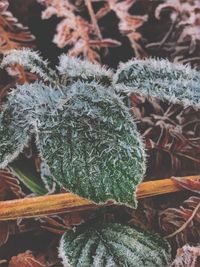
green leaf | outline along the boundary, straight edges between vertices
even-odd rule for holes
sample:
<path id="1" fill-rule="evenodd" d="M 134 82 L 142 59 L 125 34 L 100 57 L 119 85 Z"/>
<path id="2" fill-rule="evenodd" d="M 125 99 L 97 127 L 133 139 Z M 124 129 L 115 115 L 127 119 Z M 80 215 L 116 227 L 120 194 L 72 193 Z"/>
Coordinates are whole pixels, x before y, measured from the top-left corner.
<path id="1" fill-rule="evenodd" d="M 63 96 L 58 90 L 57 94 L 61 98 L 53 96 L 54 92 L 45 87 L 49 94 L 49 98 L 48 108 L 42 112 L 38 112 L 39 118 L 37 144 L 43 158 L 46 163 L 49 167 L 51 173 L 59 184 L 69 190 L 85 198 L 87 198 L 97 203 L 103 203 L 109 200 L 135 207 L 136 205 L 136 187 L 142 180 L 145 170 L 145 159 L 143 143 L 131 115 L 119 97 L 116 96 L 112 91 L 96 83 L 87 84 L 82 82 L 77 82 L 72 85 L 67 87 L 62 90 L 67 96 Z"/>
<path id="2" fill-rule="evenodd" d="M 13 172 L 24 185 L 28 188 L 34 193 L 38 195 L 43 195 L 48 193 L 48 192 L 45 188 L 41 181 L 40 181 L 34 176 L 31 173 L 21 169 L 20 169 L 13 164 L 11 166 Z"/>
<path id="3" fill-rule="evenodd" d="M 17 85 L 16 89 L 10 92 L 8 99 L 2 110 L 0 114 L 0 168 L 4 168 L 11 162 L 23 151 L 24 147 L 28 145 L 32 137 L 35 133 L 37 129 L 37 118 L 38 116 L 37 111 L 37 107 L 40 106 L 40 112 L 44 111 L 41 109 L 47 110 L 48 92 L 43 90 L 41 83 L 36 82 L 28 85 Z M 49 85 L 48 89 L 54 91 L 54 96 L 52 93 L 52 97 L 56 97 L 56 90 L 51 88 Z"/>
<path id="4" fill-rule="evenodd" d="M 82 60 L 78 58 L 68 56 L 64 54 L 60 56 L 59 66 L 57 68 L 63 79 L 65 77 L 74 81 L 75 81 L 79 80 L 88 82 L 95 81 L 104 85 L 108 85 L 108 86 L 112 83 L 112 79 L 113 75 L 112 71 L 105 68 L 97 64 L 92 63 L 87 60 Z"/>
<path id="5" fill-rule="evenodd" d="M 23 67 L 33 73 L 37 74 L 46 81 L 48 81 L 54 83 L 58 82 L 58 77 L 56 72 L 47 66 L 48 62 L 41 57 L 38 53 L 38 52 L 30 50 L 30 49 L 25 48 L 20 50 L 14 49 L 9 51 L 9 52 L 3 59 L 1 63 L 1 68 L 3 68 L 7 67 L 11 65 L 18 64 L 22 65 Z"/>
<path id="6" fill-rule="evenodd" d="M 114 77 L 114 86 L 116 87 L 116 91 L 123 93 L 123 92 L 130 93 L 135 93 L 143 96 L 154 97 L 162 100 L 166 100 L 173 103 L 180 103 L 186 106 L 190 105 L 194 106 L 199 107 L 200 91 L 199 85 L 200 81 L 200 73 L 194 69 L 189 66 L 185 66 L 181 64 L 172 63 L 167 60 L 162 59 L 162 60 L 151 59 L 139 60 L 135 59 L 130 61 L 126 63 L 121 64 L 119 68 Z"/>
<path id="7" fill-rule="evenodd" d="M 24 148 L 28 143 L 31 135 L 29 135 L 30 125 L 26 122 L 28 121 L 24 121 L 24 118 L 16 116 L 17 111 L 16 113 L 15 107 L 11 106 L 13 105 L 8 104 L 8 105 L 4 111 L 0 114 L 0 168 L 4 168 L 11 162 L 22 152 Z"/>
<path id="8" fill-rule="evenodd" d="M 64 267 L 103 267 L 107 266 L 118 267 L 167 267 L 171 258 L 171 251 L 168 243 L 158 236 L 158 235 L 125 226 L 115 223 L 111 224 L 96 225 L 92 227 L 81 226 L 74 231 L 66 232 L 62 237 L 59 248 L 59 254 L 63 261 Z"/>

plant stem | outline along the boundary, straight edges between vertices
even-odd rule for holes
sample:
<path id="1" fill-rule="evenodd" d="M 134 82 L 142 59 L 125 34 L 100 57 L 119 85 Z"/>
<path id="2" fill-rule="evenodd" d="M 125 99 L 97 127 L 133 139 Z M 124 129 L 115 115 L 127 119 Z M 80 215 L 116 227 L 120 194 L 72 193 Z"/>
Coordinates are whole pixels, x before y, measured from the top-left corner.
<path id="1" fill-rule="evenodd" d="M 14 200 L 0 201 L 0 221 L 10 220 L 14 220 L 20 218 L 25 218 L 38 217 L 56 214 L 63 213 L 70 213 L 75 211 L 79 211 L 96 209 L 103 206 L 101 205 L 97 205 L 92 202 L 82 198 L 72 193 L 64 193 L 60 194 L 48 195 Z M 146 182 L 141 183 L 138 187 L 137 194 L 138 199 L 180 191 L 185 189 L 176 183 L 176 182 L 169 178 L 169 179 L 158 180 Z M 189 176 L 188 179 L 197 180 L 199 179 L 199 176 Z M 112 205 L 110 203 L 104 205 Z"/>

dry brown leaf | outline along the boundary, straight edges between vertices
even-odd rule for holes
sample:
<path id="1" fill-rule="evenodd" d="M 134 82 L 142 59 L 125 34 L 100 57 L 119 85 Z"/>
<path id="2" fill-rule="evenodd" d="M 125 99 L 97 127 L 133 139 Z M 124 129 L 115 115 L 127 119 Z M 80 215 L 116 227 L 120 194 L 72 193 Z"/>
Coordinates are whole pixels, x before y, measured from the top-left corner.
<path id="1" fill-rule="evenodd" d="M 64 234 L 64 232 L 71 229 L 75 226 L 79 225 L 83 223 L 88 220 L 87 211 L 86 213 L 82 212 L 75 212 L 71 214 L 66 214 L 49 217 L 46 217 L 42 218 L 42 223 L 41 228 L 45 229 L 56 234 Z"/>
<path id="2" fill-rule="evenodd" d="M 0 247 L 6 243 L 9 237 L 9 222 L 5 221 L 7 222 L 0 222 Z"/>
<path id="3" fill-rule="evenodd" d="M 11 49 L 17 49 L 23 47 L 33 47 L 33 42 L 34 38 L 33 36 L 28 29 L 28 28 L 19 23 L 17 19 L 12 15 L 12 13 L 7 10 L 8 8 L 8 1 L 4 0 L 2 0 L 0 4 L 0 53 L 3 54 L 7 52 Z"/>
<path id="4" fill-rule="evenodd" d="M 159 216 L 159 224 L 161 229 L 168 239 L 176 242 L 176 244 L 180 247 L 187 243 L 193 242 L 194 243 L 198 243 L 200 239 L 200 198 L 193 196 L 183 202 L 182 206 L 178 208 L 169 208 L 161 212 Z"/>
<path id="5" fill-rule="evenodd" d="M 173 177 L 171 178 L 175 181 L 181 186 L 186 189 L 196 193 L 200 193 L 200 177 L 199 180 L 195 180 L 195 181 L 185 177 Z"/>
<path id="6" fill-rule="evenodd" d="M 122 35 L 126 35 L 129 40 L 134 51 L 136 57 L 144 57 L 146 54 L 142 48 L 140 44 L 141 38 L 142 40 L 142 35 L 138 32 L 137 31 L 147 20 L 148 19 L 148 15 L 139 16 L 137 15 L 130 15 L 129 10 L 133 5 L 136 1 L 134 0 L 127 0 L 123 1 L 115 0 L 108 0 L 104 6 L 99 10 L 97 14 L 97 18 L 100 19 L 112 11 L 114 12 L 119 20 L 119 29 Z"/>
<path id="7" fill-rule="evenodd" d="M 8 192 L 12 192 L 13 193 L 19 198 L 24 197 L 25 195 L 22 191 L 18 178 L 15 176 L 9 168 L 5 168 L 0 170 L 0 198 L 2 199 Z"/>
<path id="8" fill-rule="evenodd" d="M 100 58 L 98 50 L 103 47 L 111 47 L 120 45 L 120 43 L 116 41 L 109 38 L 104 39 L 101 35 L 100 31 L 96 22 L 95 16 L 90 1 L 86 1 L 87 7 L 89 7 L 89 11 L 91 18 L 92 22 L 91 23 L 81 16 L 77 14 L 80 10 L 72 2 L 63 0 L 59 1 L 53 0 L 54 1 L 46 0 L 36 0 L 40 3 L 46 6 L 46 10 L 42 14 L 42 19 L 48 19 L 54 15 L 60 18 L 62 18 L 61 22 L 57 26 L 57 32 L 52 42 L 56 43 L 59 48 L 69 47 L 68 55 L 73 56 L 82 56 L 93 62 L 99 62 Z"/>
<path id="9" fill-rule="evenodd" d="M 171 265 L 170 267 L 199 267 L 200 265 L 200 246 L 194 247 L 191 246 L 187 244 L 177 250 L 177 254 L 175 259 Z"/>
<path id="10" fill-rule="evenodd" d="M 12 257 L 9 263 L 9 267 L 44 267 L 47 266 L 43 263 L 45 262 L 38 261 L 32 253 L 31 251 L 27 251 L 25 252 Z"/>
<path id="11" fill-rule="evenodd" d="M 142 229 L 152 231 L 152 230 L 154 231 L 158 211 L 156 207 L 155 202 L 150 198 L 151 199 L 147 198 L 148 199 L 140 200 L 138 204 L 138 208 L 136 210 L 132 210 L 130 211 L 131 219 L 129 220 L 129 224 L 134 226 L 134 225 L 139 227 Z"/>
<path id="12" fill-rule="evenodd" d="M 8 9 L 9 4 L 7 0 L 1 0 L 0 5 L 0 54 L 6 54 L 9 50 L 14 49 L 19 49 L 25 47 L 34 48 L 34 36 L 30 32 L 27 27 L 23 26 L 12 14 Z M 31 82 L 35 80 L 35 76 L 26 71 L 20 66 L 16 65 L 9 69 L 9 74 L 15 77 L 15 79 L 5 78 L 1 79 L 0 86 L 0 103 L 6 96 L 8 91 L 15 86 L 15 83 L 23 84 L 26 82 Z"/>
<path id="13" fill-rule="evenodd" d="M 0 265 L 4 264 L 8 261 L 6 260 L 4 260 L 0 259 Z"/>
<path id="14" fill-rule="evenodd" d="M 200 62 L 199 45 L 200 47 L 200 33 L 199 29 L 200 25 L 200 2 L 197 0 L 193 0 L 189 1 L 185 0 L 167 0 L 163 3 L 160 3 L 155 10 L 155 17 L 159 20 L 163 20 L 163 24 L 169 25 L 167 33 L 165 29 L 162 34 L 163 37 L 161 41 L 151 43 L 147 45 L 147 48 L 155 49 L 159 48 L 160 52 L 169 53 L 168 57 L 175 61 L 183 63 L 189 63 L 195 66 Z M 163 15 L 167 13 L 169 16 L 169 20 L 166 20 L 166 17 Z"/>
<path id="15" fill-rule="evenodd" d="M 199 144 L 200 138 L 199 124 L 200 116 L 199 112 L 190 107 L 184 109 L 179 105 L 175 105 L 165 102 L 160 101 L 154 98 L 153 99 L 132 95 L 130 98 L 131 109 L 138 122 L 138 127 L 144 139 L 145 145 L 147 149 L 148 159 L 148 168 L 146 178 L 147 179 L 159 177 L 168 177 L 176 175 L 184 176 L 192 174 L 198 173 L 200 169 L 200 148 Z"/>
<path id="16" fill-rule="evenodd" d="M 121 1 L 117 0 L 101 1 L 103 0 L 96 1 L 88 0 L 82 1 L 82 7 L 81 11 L 73 1 L 64 1 L 36 0 L 40 3 L 46 6 L 46 10 L 42 14 L 42 19 L 48 19 L 54 15 L 62 19 L 60 23 L 57 26 L 57 33 L 54 37 L 54 41 L 60 49 L 68 45 L 70 48 L 68 52 L 70 56 L 77 56 L 81 55 L 91 61 L 96 62 L 100 61 L 99 51 L 101 47 L 105 48 L 122 45 L 119 41 L 108 38 L 103 38 L 103 29 L 99 27 L 99 20 L 101 19 L 109 13 L 114 12 L 119 20 L 118 26 L 120 33 L 128 38 L 137 57 L 143 57 L 146 55 L 140 44 L 142 36 L 137 30 L 147 21 L 148 17 L 147 15 L 140 16 L 138 15 L 130 15 L 129 10 L 136 1 L 132 0 Z M 91 22 L 87 21 L 81 13 L 82 9 L 84 12 L 86 7 L 91 19 Z M 103 6 L 95 13 L 94 10 L 93 2 L 102 2 Z"/>

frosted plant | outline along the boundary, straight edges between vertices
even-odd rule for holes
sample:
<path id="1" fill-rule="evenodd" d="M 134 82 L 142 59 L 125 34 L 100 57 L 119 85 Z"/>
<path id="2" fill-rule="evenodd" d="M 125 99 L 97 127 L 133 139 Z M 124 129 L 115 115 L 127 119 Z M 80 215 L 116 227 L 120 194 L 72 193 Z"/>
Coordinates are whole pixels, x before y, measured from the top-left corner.
<path id="1" fill-rule="evenodd" d="M 50 69 L 47 63 L 35 52 L 26 50 L 14 50 L 4 58 L 1 65 L 5 67 L 14 64 L 21 64 L 30 71 L 38 74 L 46 82 L 40 81 L 29 85 L 17 86 L 17 89 L 11 92 L 1 114 L 0 135 L 0 167 L 5 167 L 10 162 L 14 160 L 28 143 L 33 135 L 36 140 L 37 146 L 43 160 L 41 173 L 48 189 L 51 182 L 47 180 L 48 175 L 54 177 L 56 183 L 83 197 L 87 198 L 95 202 L 100 203 L 110 200 L 132 206 L 136 206 L 136 187 L 142 180 L 145 170 L 145 155 L 142 141 L 135 124 L 128 110 L 120 96 L 122 92 L 135 93 L 183 104 L 198 106 L 199 100 L 199 72 L 188 67 L 162 60 L 147 59 L 143 60 L 133 60 L 121 65 L 115 75 L 111 71 L 91 63 L 62 55 L 59 64 L 55 70 Z"/>
<path id="2" fill-rule="evenodd" d="M 48 189 L 51 182 L 47 180 L 48 174 L 60 185 L 83 197 L 87 198 L 97 203 L 105 202 L 109 200 L 135 207 L 136 203 L 136 187 L 142 180 L 145 170 L 145 155 L 142 141 L 135 123 L 120 96 L 123 92 L 140 94 L 187 105 L 199 106 L 199 73 L 191 68 L 171 63 L 165 60 L 148 59 L 144 60 L 133 60 L 121 65 L 115 75 L 111 71 L 94 64 L 65 56 L 61 56 L 59 64 L 55 70 L 50 69 L 45 61 L 35 52 L 26 49 L 21 51 L 14 50 L 4 58 L 1 65 L 5 67 L 14 64 L 21 64 L 30 71 L 38 74 L 44 81 L 37 82 L 28 85 L 18 86 L 10 95 L 1 115 L 0 134 L 0 167 L 4 167 L 18 156 L 33 135 L 36 140 L 36 144 L 43 160 L 42 169 L 42 176 Z"/>
<path id="3" fill-rule="evenodd" d="M 36 82 L 30 85 L 17 86 L 16 90 L 12 91 L 2 114 L 4 119 L 8 111 L 16 123 L 20 122 L 16 129 L 17 138 L 14 134 L 11 143 L 9 134 L 1 135 L 0 146 L 0 158 L 1 166 L 5 166 L 11 161 L 22 151 L 25 137 L 30 139 L 34 134 L 36 143 L 44 163 L 58 184 L 83 197 L 99 203 L 109 200 L 135 207 L 136 203 L 136 187 L 142 180 L 145 170 L 145 158 L 143 144 L 134 122 L 127 108 L 111 86 L 105 86 L 107 80 L 111 85 L 112 72 L 108 71 L 90 63 L 84 64 L 77 60 L 69 58 L 65 60 L 61 56 L 61 63 L 55 72 L 42 64 L 42 60 L 37 53 L 27 50 L 15 51 L 4 58 L 2 63 L 3 67 L 16 62 L 19 58 L 23 57 L 20 62 L 31 71 L 36 72 L 48 83 Z M 8 120 L 6 124 L 1 125 L 3 132 L 16 131 Z M 13 150 L 8 154 L 3 150 L 9 143 Z M 42 175 L 48 190 L 50 182 L 46 180 L 46 175 Z M 44 73 L 54 74 L 56 81 L 52 76 L 48 79 Z M 72 72 L 72 66 L 77 66 L 77 72 Z M 42 173 L 46 173 L 43 167 Z"/>
<path id="4" fill-rule="evenodd" d="M 65 56 L 60 56 L 60 62 L 55 70 L 50 69 L 37 53 L 28 50 L 14 51 L 2 60 L 2 67 L 6 67 L 12 64 L 21 63 L 29 70 L 39 75 L 43 80 L 32 84 L 18 85 L 16 89 L 11 92 L 6 103 L 2 108 L 0 116 L 0 168 L 5 167 L 17 157 L 33 136 L 43 161 L 41 173 L 47 189 L 51 190 L 52 178 L 59 185 L 83 197 L 98 203 L 104 203 L 109 200 L 132 207 L 137 207 L 136 194 L 137 186 L 142 180 L 145 170 L 145 154 L 142 140 L 129 110 L 124 103 L 124 95 L 137 94 L 181 104 L 185 106 L 190 105 L 199 108 L 199 91 L 200 76 L 199 72 L 190 68 L 163 60 L 133 60 L 121 65 L 115 74 L 110 71 L 90 63 Z M 75 232 L 71 231 L 64 234 L 60 244 L 59 251 L 65 266 L 79 267 L 103 266 L 167 266 L 170 260 L 169 244 L 156 235 L 116 224 L 102 224 L 91 227 L 85 226 L 78 228 Z"/>

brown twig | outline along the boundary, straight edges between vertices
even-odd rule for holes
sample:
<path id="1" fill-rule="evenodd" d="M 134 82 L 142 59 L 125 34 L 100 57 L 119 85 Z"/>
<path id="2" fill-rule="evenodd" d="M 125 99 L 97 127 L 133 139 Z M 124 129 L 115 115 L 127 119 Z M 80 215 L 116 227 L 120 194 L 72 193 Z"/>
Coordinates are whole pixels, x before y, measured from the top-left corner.
<path id="1" fill-rule="evenodd" d="M 102 35 L 98 25 L 96 17 L 93 9 L 92 6 L 91 0 L 85 0 L 85 5 L 87 6 L 88 12 L 90 16 L 93 26 L 99 39 L 102 39 Z"/>
<path id="2" fill-rule="evenodd" d="M 63 194 L 48 195 L 36 197 L 5 201 L 0 201 L 0 221 L 13 220 L 20 218 L 28 218 L 40 216 L 44 216 L 62 213 L 70 213 L 75 211 L 79 211 L 96 209 L 103 206 L 101 205 L 97 205 L 92 202 L 82 198 L 72 193 L 61 193 Z M 174 181 L 170 178 L 168 179 L 158 180 L 146 182 L 141 183 L 138 187 L 137 194 L 138 199 L 180 191 L 184 189 Z M 189 179 L 195 180 L 199 179 L 199 176 L 190 176 Z M 108 203 L 106 205 L 110 205 L 113 203 Z"/>

